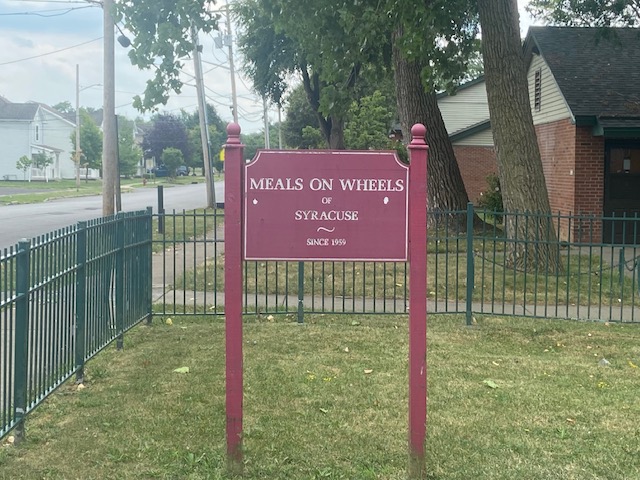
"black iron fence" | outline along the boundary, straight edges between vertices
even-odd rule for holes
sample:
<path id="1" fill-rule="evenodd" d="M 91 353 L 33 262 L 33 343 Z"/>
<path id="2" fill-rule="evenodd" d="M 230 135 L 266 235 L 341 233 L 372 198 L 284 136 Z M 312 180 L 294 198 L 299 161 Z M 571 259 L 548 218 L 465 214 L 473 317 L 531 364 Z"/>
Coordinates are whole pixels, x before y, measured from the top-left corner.
<path id="1" fill-rule="evenodd" d="M 25 417 L 61 384 L 74 375 L 81 381 L 85 362 L 116 339 L 121 348 L 124 332 L 142 320 L 151 318 L 151 248 L 152 216 L 149 210 L 127 213 L 85 222 L 34 238 L 0 251 L 0 439 L 13 429 L 18 442 L 22 436 Z"/>
<path id="2" fill-rule="evenodd" d="M 633 322 L 637 320 L 640 246 L 636 234 L 639 219 L 623 217 L 602 218 L 586 215 L 547 215 L 477 210 L 470 204 L 465 211 L 429 212 L 427 276 L 428 280 L 428 310 L 432 313 L 463 313 L 470 323 L 475 314 L 509 315 Z M 253 261 L 244 263 L 244 313 L 296 315 L 301 320 L 304 313 L 356 313 L 379 314 L 403 313 L 408 310 L 408 268 L 404 262 L 300 262 Z M 164 231 L 154 237 L 154 294 L 157 312 L 166 315 L 201 314 L 224 314 L 224 265 L 223 210 L 163 213 Z"/>

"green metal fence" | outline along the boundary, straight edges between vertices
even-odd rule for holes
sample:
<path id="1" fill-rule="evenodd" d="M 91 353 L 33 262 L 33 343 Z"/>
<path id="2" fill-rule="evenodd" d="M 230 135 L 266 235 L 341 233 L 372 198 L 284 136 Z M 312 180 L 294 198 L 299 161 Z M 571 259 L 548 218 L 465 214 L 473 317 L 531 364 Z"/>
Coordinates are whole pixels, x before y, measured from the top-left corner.
<path id="1" fill-rule="evenodd" d="M 463 313 L 470 324 L 475 314 L 510 315 L 629 322 L 637 322 L 639 299 L 640 218 L 632 217 L 598 217 L 587 215 L 542 214 L 477 210 L 470 204 L 465 211 L 429 212 L 427 277 L 429 313 Z M 244 263 L 244 309 L 245 313 L 297 315 L 301 319 L 303 313 L 356 313 L 379 314 L 402 313 L 408 311 L 408 268 L 404 262 L 299 262 L 253 261 Z M 171 212 L 163 214 L 164 230 L 154 236 L 154 290 L 157 312 L 165 315 L 224 314 L 224 267 L 223 210 L 189 212 Z"/>
<path id="2" fill-rule="evenodd" d="M 85 222 L 25 241 L 0 251 L 0 438 L 15 429 L 17 440 L 23 436 L 25 416 L 62 383 L 74 375 L 81 381 L 85 362 L 115 339 L 121 347 L 124 332 L 142 320 L 151 318 L 151 244 L 152 224 L 151 209 L 145 211 L 126 213 Z"/>

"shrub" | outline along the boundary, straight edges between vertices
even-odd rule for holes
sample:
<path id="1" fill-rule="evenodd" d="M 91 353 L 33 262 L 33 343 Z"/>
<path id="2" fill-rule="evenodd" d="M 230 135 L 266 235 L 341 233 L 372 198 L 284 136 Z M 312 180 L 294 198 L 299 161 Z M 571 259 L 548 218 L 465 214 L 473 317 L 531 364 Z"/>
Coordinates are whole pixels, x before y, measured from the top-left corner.
<path id="1" fill-rule="evenodd" d="M 503 202 L 499 179 L 496 174 L 491 174 L 487 176 L 487 183 L 488 189 L 484 192 L 482 192 L 478 204 L 483 208 L 491 212 L 498 213 L 503 213 Z"/>

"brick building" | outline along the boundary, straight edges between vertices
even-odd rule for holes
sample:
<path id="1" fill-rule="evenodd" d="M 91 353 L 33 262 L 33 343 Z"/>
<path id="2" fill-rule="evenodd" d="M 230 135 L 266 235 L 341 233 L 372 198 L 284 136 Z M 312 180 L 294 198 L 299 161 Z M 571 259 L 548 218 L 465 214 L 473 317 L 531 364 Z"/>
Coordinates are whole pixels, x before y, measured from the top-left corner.
<path id="1" fill-rule="evenodd" d="M 531 27 L 524 43 L 525 58 L 528 66 L 529 95 L 552 211 L 564 214 L 581 214 L 618 217 L 640 215 L 640 67 L 640 30 L 631 28 L 604 29 L 572 27 Z M 496 171 L 488 109 L 484 118 L 479 118 L 482 98 L 486 101 L 486 92 L 481 78 L 460 88 L 455 96 L 441 96 L 439 103 L 470 198 L 475 202 L 483 188 L 480 184 L 487 174 Z M 561 238 L 582 236 L 584 240 L 620 241 L 624 235 L 627 241 L 637 233 L 640 237 L 640 227 L 629 221 L 609 221 L 593 224 L 588 239 L 582 226 L 564 221 L 560 229 Z"/>

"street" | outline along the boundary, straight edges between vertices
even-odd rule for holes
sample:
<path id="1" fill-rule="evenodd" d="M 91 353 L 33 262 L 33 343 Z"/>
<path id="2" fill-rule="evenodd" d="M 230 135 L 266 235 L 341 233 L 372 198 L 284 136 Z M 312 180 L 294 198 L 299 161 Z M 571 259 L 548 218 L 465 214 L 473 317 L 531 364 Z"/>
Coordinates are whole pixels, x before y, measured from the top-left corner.
<path id="1" fill-rule="evenodd" d="M 0 206 L 0 249 L 11 246 L 24 238 L 31 238 L 61 228 L 71 225 L 79 221 L 96 218 L 102 216 L 102 196 L 88 196 L 54 200 L 49 202 L 32 204 Z M 165 211 L 201 208 L 206 204 L 206 189 L 204 183 L 179 186 L 164 186 L 164 205 Z M 153 211 L 157 213 L 157 188 L 140 188 L 122 195 L 122 205 L 123 211 L 141 210 L 149 206 L 153 207 Z M 224 193 L 223 182 L 215 182 L 216 203 L 224 202 Z"/>

